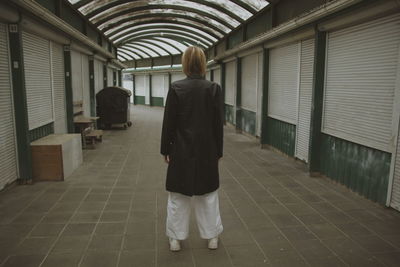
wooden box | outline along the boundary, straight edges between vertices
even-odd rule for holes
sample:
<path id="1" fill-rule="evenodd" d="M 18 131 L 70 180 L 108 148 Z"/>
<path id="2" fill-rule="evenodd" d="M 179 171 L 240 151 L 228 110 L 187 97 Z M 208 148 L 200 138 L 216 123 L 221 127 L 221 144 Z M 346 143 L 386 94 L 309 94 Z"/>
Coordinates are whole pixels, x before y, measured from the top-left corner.
<path id="1" fill-rule="evenodd" d="M 70 175 L 82 162 L 82 155 L 81 134 L 53 134 L 37 140 L 31 143 L 33 177 L 33 181 L 62 181 Z"/>

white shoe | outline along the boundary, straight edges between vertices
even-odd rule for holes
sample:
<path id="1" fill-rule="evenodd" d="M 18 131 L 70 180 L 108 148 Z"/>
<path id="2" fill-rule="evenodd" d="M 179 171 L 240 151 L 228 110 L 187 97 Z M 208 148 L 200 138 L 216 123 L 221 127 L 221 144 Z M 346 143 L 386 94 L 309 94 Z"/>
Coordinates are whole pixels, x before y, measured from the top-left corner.
<path id="1" fill-rule="evenodd" d="M 212 250 L 214 250 L 218 248 L 218 237 L 214 237 L 216 238 L 209 239 L 208 242 L 208 248 Z"/>
<path id="2" fill-rule="evenodd" d="M 170 250 L 174 252 L 182 250 L 181 249 L 181 248 L 179 240 L 173 239 L 174 238 L 169 238 Z"/>

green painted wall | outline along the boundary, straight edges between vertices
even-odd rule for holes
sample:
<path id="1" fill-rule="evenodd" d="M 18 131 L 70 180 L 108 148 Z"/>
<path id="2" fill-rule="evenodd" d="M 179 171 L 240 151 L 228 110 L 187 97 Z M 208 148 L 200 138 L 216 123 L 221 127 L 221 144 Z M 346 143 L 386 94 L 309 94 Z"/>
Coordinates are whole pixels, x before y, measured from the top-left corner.
<path id="1" fill-rule="evenodd" d="M 135 106 L 137 104 L 145 105 L 145 96 L 139 96 L 135 95 L 134 98 L 134 102 Z"/>
<path id="2" fill-rule="evenodd" d="M 391 160 L 391 154 L 357 144 L 338 138 L 324 134 L 322 134 L 322 139 L 320 151 L 321 163 L 321 173 L 346 186 L 369 199 L 384 205 L 386 200 Z"/>
<path id="3" fill-rule="evenodd" d="M 231 123 L 231 124 L 235 124 L 234 117 L 234 113 L 235 111 L 234 106 L 227 104 L 225 104 L 225 121 Z"/>
<path id="4" fill-rule="evenodd" d="M 237 127 L 241 130 L 250 134 L 255 135 L 256 129 L 256 112 L 250 111 L 243 109 L 239 109 L 241 110 L 237 110 L 236 116 L 237 114 L 236 122 L 237 120 Z"/>
<path id="5" fill-rule="evenodd" d="M 267 125 L 268 125 L 267 134 L 267 144 L 268 144 L 288 155 L 294 157 L 295 148 L 296 132 L 296 126 L 292 124 L 268 117 L 267 120 L 268 120 Z"/>
<path id="6" fill-rule="evenodd" d="M 54 124 L 52 123 L 50 123 L 45 125 L 29 131 L 29 136 L 30 142 L 32 142 L 36 140 L 54 133 Z"/>
<path id="7" fill-rule="evenodd" d="M 151 102 L 153 106 L 158 106 L 163 107 L 164 105 L 164 101 L 163 97 L 152 97 L 152 101 Z"/>

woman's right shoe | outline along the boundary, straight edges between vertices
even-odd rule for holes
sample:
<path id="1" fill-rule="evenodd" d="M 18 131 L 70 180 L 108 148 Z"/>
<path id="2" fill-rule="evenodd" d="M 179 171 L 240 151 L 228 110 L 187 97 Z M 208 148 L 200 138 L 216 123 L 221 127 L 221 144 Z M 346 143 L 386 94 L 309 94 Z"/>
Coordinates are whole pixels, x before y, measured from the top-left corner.
<path id="1" fill-rule="evenodd" d="M 208 248 L 212 250 L 214 250 L 218 248 L 218 237 L 214 237 L 216 238 L 209 239 L 208 242 Z"/>
<path id="2" fill-rule="evenodd" d="M 173 239 L 174 238 L 169 238 L 170 250 L 174 252 L 176 252 L 181 250 L 181 248 L 179 240 Z"/>

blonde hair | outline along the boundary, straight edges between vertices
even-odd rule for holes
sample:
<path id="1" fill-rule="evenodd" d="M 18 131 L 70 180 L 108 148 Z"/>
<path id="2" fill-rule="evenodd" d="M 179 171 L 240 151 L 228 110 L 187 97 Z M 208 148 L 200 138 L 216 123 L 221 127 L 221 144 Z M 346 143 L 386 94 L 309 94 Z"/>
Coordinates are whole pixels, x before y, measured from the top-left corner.
<path id="1" fill-rule="evenodd" d="M 182 63 L 183 71 L 187 76 L 196 75 L 200 75 L 204 76 L 206 71 L 206 57 L 204 52 L 201 48 L 194 46 L 189 46 L 185 51 L 182 56 Z"/>

